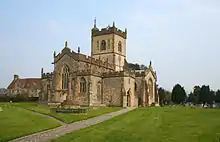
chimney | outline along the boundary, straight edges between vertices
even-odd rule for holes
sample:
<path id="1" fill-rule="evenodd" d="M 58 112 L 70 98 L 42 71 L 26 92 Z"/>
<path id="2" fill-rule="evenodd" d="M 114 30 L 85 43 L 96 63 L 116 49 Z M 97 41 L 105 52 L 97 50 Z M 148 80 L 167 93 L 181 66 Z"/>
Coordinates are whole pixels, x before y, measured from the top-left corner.
<path id="1" fill-rule="evenodd" d="M 18 75 L 14 75 L 14 80 L 20 79 L 19 78 L 19 76 Z"/>

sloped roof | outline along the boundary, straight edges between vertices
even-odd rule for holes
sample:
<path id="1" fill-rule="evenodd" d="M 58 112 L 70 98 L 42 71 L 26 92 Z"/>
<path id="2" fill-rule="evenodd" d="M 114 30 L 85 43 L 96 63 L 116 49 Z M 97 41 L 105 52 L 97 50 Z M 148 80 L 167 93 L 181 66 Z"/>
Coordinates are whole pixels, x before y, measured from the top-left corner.
<path id="1" fill-rule="evenodd" d="M 40 87 L 40 83 L 41 79 L 39 78 L 26 78 L 24 79 L 19 79 L 13 80 L 10 84 L 7 89 L 11 89 L 15 88 L 16 83 L 18 86 L 19 84 L 19 88 L 28 88 L 32 86 L 34 86 L 38 88 Z"/>

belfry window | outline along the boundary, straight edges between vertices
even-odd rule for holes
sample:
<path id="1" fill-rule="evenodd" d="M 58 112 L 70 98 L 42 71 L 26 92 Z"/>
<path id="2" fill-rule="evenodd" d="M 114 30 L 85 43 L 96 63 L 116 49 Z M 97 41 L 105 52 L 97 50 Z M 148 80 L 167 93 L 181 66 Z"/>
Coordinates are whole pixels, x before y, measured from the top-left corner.
<path id="1" fill-rule="evenodd" d="M 86 92 L 86 81 L 84 77 L 82 77 L 80 81 L 80 90 L 81 94 L 82 92 Z"/>
<path id="2" fill-rule="evenodd" d="M 118 51 L 121 52 L 122 52 L 122 45 L 121 41 L 119 41 L 118 46 Z"/>
<path id="3" fill-rule="evenodd" d="M 69 67 L 66 65 L 64 65 L 62 72 L 62 89 L 68 89 L 68 85 L 69 71 Z"/>
<path id="4" fill-rule="evenodd" d="M 97 41 L 97 50 L 99 50 L 99 41 Z"/>
<path id="5" fill-rule="evenodd" d="M 101 46 L 100 50 L 106 50 L 106 42 L 107 41 L 103 40 L 102 39 Z"/>

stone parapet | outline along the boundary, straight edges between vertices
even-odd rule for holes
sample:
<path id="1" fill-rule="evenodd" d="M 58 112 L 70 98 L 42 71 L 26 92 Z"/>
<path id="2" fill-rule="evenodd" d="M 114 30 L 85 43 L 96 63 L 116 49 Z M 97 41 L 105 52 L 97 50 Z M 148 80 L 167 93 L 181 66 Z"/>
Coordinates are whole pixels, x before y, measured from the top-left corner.
<path id="1" fill-rule="evenodd" d="M 125 71 L 117 71 L 115 72 L 109 72 L 103 73 L 103 77 L 105 78 L 112 77 L 130 77 L 135 78 L 135 74 L 133 72 Z"/>
<path id="2" fill-rule="evenodd" d="M 74 60 L 79 61 L 85 62 L 91 64 L 93 64 L 97 66 L 103 67 L 107 69 L 113 70 L 115 69 L 115 65 L 110 63 L 106 61 L 106 62 L 101 61 L 103 60 L 96 59 L 90 56 L 87 56 L 83 54 L 74 52 L 67 48 L 67 49 L 64 48 L 61 53 L 60 53 L 54 57 L 54 63 L 58 62 L 62 57 L 66 54 L 73 58 Z"/>
<path id="3" fill-rule="evenodd" d="M 42 73 L 41 75 L 41 79 L 52 79 L 53 73 L 53 72 L 48 73 L 50 72 L 46 73 Z"/>
<path id="4" fill-rule="evenodd" d="M 135 76 L 137 77 L 141 77 L 145 76 L 145 71 L 140 71 L 142 72 L 135 72 Z"/>
<path id="5" fill-rule="evenodd" d="M 115 34 L 120 36 L 124 38 L 125 40 L 127 37 L 127 32 L 125 31 L 121 31 L 123 30 L 117 29 L 117 28 L 113 26 L 113 27 L 102 28 L 101 30 L 98 29 L 92 30 L 92 35 L 93 37 L 98 36 L 110 34 Z"/>

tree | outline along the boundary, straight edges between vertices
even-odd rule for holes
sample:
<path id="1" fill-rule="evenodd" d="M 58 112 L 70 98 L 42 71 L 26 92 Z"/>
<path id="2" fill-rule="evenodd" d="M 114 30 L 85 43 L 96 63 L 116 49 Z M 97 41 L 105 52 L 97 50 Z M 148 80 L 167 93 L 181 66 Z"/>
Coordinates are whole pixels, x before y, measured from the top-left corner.
<path id="1" fill-rule="evenodd" d="M 144 64 L 140 65 L 136 63 L 135 64 L 131 63 L 128 63 L 128 68 L 132 70 L 146 70 L 147 68 L 147 66 L 143 65 Z"/>
<path id="2" fill-rule="evenodd" d="M 161 107 L 162 106 L 164 105 L 165 91 L 161 86 L 158 90 L 158 93 L 160 100 L 159 99 L 160 103 L 159 101 Z"/>
<path id="3" fill-rule="evenodd" d="M 195 103 L 195 97 L 193 93 L 191 91 L 190 94 L 188 96 L 186 101 L 189 102 L 196 104 Z"/>
<path id="4" fill-rule="evenodd" d="M 200 102 L 204 105 L 203 106 L 207 103 L 211 103 L 212 97 L 210 94 L 211 94 L 210 91 L 210 90 L 209 86 L 204 85 L 201 87 L 200 94 L 200 100 L 199 98 Z"/>
<path id="5" fill-rule="evenodd" d="M 215 101 L 216 103 L 220 103 L 220 90 L 217 90 L 216 93 L 215 97 Z"/>
<path id="6" fill-rule="evenodd" d="M 165 105 L 168 105 L 172 102 L 171 97 L 171 92 L 169 91 L 165 91 L 165 95 L 164 102 Z"/>
<path id="7" fill-rule="evenodd" d="M 141 66 L 140 64 L 140 70 L 146 70 L 148 68 L 146 66 L 142 64 Z"/>
<path id="8" fill-rule="evenodd" d="M 215 99 L 215 93 L 212 89 L 207 96 L 207 102 L 212 108 L 213 102 Z"/>
<path id="9" fill-rule="evenodd" d="M 195 87 L 194 85 L 193 92 L 194 97 L 195 101 L 194 99 L 194 104 L 199 104 L 200 100 L 199 101 L 200 97 L 200 90 L 201 90 L 200 86 L 196 85 Z"/>
<path id="10" fill-rule="evenodd" d="M 217 102 L 217 107 L 219 108 L 220 107 L 219 103 L 220 105 L 220 90 L 218 90 L 216 91 L 215 100 L 216 104 Z"/>
<path id="11" fill-rule="evenodd" d="M 163 88 L 161 86 L 158 90 L 158 94 L 160 99 L 160 104 L 161 106 L 170 104 L 171 100 L 171 93 Z"/>
<path id="12" fill-rule="evenodd" d="M 172 92 L 172 96 L 171 96 L 173 103 L 178 104 L 183 103 L 186 99 L 186 94 L 185 90 L 180 84 L 176 84 L 173 88 Z"/>

